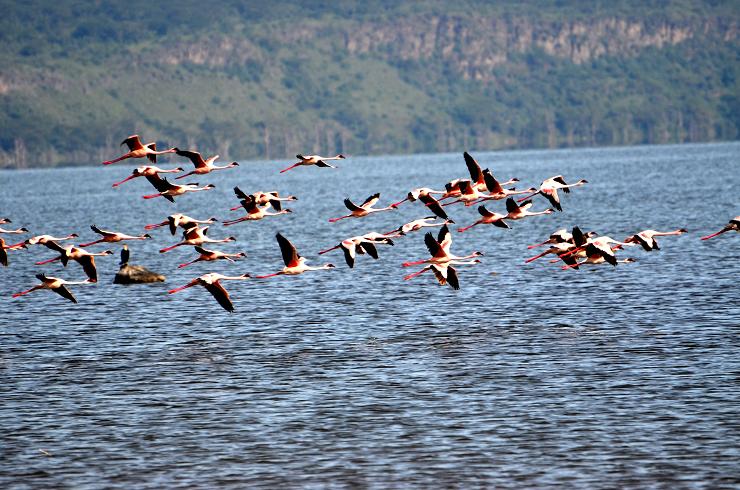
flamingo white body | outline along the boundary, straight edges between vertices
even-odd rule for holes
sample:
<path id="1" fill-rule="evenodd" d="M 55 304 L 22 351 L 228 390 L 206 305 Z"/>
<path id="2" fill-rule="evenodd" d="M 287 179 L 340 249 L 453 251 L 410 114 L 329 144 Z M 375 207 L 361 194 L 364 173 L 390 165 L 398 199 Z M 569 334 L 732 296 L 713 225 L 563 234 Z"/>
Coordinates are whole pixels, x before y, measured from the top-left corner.
<path id="1" fill-rule="evenodd" d="M 30 230 L 24 227 L 18 228 L 14 230 L 10 230 L 0 227 L 0 234 L 21 234 L 26 233 Z"/>
<path id="2" fill-rule="evenodd" d="M 290 209 L 282 209 L 274 213 L 267 212 L 271 205 L 259 206 L 253 196 L 247 196 L 247 199 L 240 200 L 242 207 L 248 212 L 245 216 L 232 220 L 223 221 L 223 226 L 230 226 L 245 221 L 251 221 L 260 220 L 267 217 L 293 213 Z"/>
<path id="3" fill-rule="evenodd" d="M 219 166 L 214 165 L 214 162 L 218 159 L 219 155 L 215 155 L 205 159 L 202 156 L 199 152 L 190 150 L 181 150 L 176 147 L 174 149 L 176 154 L 189 159 L 194 165 L 195 169 L 181 176 L 176 177 L 176 180 L 184 178 L 190 175 L 203 175 L 218 170 L 222 170 L 232 168 L 239 166 L 238 162 L 234 161 L 227 165 Z"/>
<path id="4" fill-rule="evenodd" d="M 228 293 L 219 282 L 223 280 L 245 280 L 250 278 L 250 274 L 245 274 L 238 276 L 227 276 L 216 273 L 210 273 L 199 276 L 188 283 L 172 290 L 168 291 L 169 294 L 173 294 L 188 288 L 195 286 L 202 286 L 211 294 L 224 309 L 231 313 L 235 309 Z"/>
<path id="5" fill-rule="evenodd" d="M 660 248 L 654 237 L 665 236 L 680 235 L 687 232 L 687 230 L 683 228 L 680 229 L 668 232 L 661 232 L 653 230 L 644 230 L 636 234 L 632 235 L 624 240 L 625 243 L 636 243 L 642 246 L 645 251 L 659 250 Z"/>
<path id="6" fill-rule="evenodd" d="M 736 216 L 736 217 L 730 220 L 728 224 L 719 231 L 701 238 L 703 240 L 707 240 L 717 236 L 724 233 L 732 231 L 740 232 L 740 216 Z"/>
<path id="7" fill-rule="evenodd" d="M 407 223 L 388 233 L 398 233 L 402 235 L 421 230 L 421 229 L 429 227 L 439 227 L 447 224 L 454 223 L 450 220 L 446 220 L 441 222 L 436 222 L 437 216 L 429 216 L 424 218 L 418 219 Z"/>
<path id="8" fill-rule="evenodd" d="M 183 168 L 179 167 L 172 169 L 162 169 L 156 166 L 145 166 L 136 167 L 132 172 L 132 174 L 123 180 L 112 184 L 112 187 L 117 187 L 126 182 L 135 178 L 142 177 L 155 177 L 163 173 L 178 173 L 183 171 Z"/>
<path id="9" fill-rule="evenodd" d="M 149 230 L 159 228 L 164 226 L 168 226 L 170 231 L 173 236 L 176 234 L 178 226 L 184 229 L 188 229 L 199 224 L 211 224 L 217 221 L 217 218 L 212 217 L 207 220 L 198 220 L 183 214 L 177 213 L 168 216 L 167 219 L 159 223 L 146 225 L 144 230 Z"/>
<path id="10" fill-rule="evenodd" d="M 517 220 L 528 217 L 540 215 L 544 215 L 553 213 L 553 209 L 548 209 L 538 212 L 532 212 L 528 210 L 532 205 L 531 200 L 519 205 L 515 202 L 513 198 L 509 197 L 506 201 L 507 214 L 504 219 Z"/>
<path id="11" fill-rule="evenodd" d="M 504 215 L 489 211 L 484 205 L 480 205 L 478 209 L 481 218 L 470 225 L 466 227 L 462 227 L 458 229 L 458 232 L 464 232 L 469 229 L 475 226 L 482 224 L 491 224 L 498 227 L 503 228 L 510 228 L 510 226 L 503 220 L 507 217 Z"/>
<path id="12" fill-rule="evenodd" d="M 279 233 L 276 233 L 276 239 L 280 248 L 285 267 L 281 270 L 275 273 L 254 277 L 258 279 L 263 279 L 283 275 L 296 275 L 311 271 L 322 270 L 336 268 L 333 264 L 328 263 L 321 266 L 315 267 L 309 266 L 305 258 L 299 255 L 296 249 L 289 240 L 288 240 Z"/>
<path id="13" fill-rule="evenodd" d="M 150 199 L 160 197 L 166 197 L 171 199 L 173 198 L 191 192 L 207 191 L 216 187 L 212 183 L 199 188 L 199 183 L 191 183 L 179 185 L 168 182 L 167 179 L 160 179 L 161 183 L 157 187 L 160 193 L 141 196 L 145 199 Z M 150 183 L 152 178 L 150 177 Z"/>
<path id="14" fill-rule="evenodd" d="M 98 253 L 91 253 L 79 247 L 72 245 L 64 247 L 52 242 L 56 246 L 50 247 L 60 253 L 58 257 L 42 261 L 36 263 L 36 265 L 41 265 L 60 260 L 65 268 L 69 260 L 73 260 L 82 266 L 83 270 L 88 277 L 89 282 L 97 282 L 97 271 L 94 256 L 104 256 L 113 255 L 113 251 L 109 250 Z"/>
<path id="15" fill-rule="evenodd" d="M 255 201 L 257 205 L 261 206 L 269 204 L 277 211 L 281 211 L 281 202 L 298 200 L 298 198 L 292 195 L 286 196 L 280 196 L 278 191 L 271 191 L 267 192 L 261 191 L 257 191 L 251 194 L 246 194 L 237 186 L 233 189 L 235 194 L 240 201 L 248 199 L 251 196 Z M 229 208 L 232 211 L 239 209 L 243 206 L 242 205 Z"/>
<path id="16" fill-rule="evenodd" d="M 430 188 L 423 187 L 421 188 L 417 188 L 412 190 L 407 193 L 407 197 L 402 200 L 395 203 L 393 205 L 397 206 L 407 201 L 411 202 L 415 202 L 423 197 L 429 196 L 433 194 L 438 194 L 442 195 L 445 194 L 445 191 L 437 191 Z"/>
<path id="17" fill-rule="evenodd" d="M 458 290 L 460 289 L 459 280 L 457 272 L 453 265 L 472 265 L 480 263 L 482 262 L 477 259 L 465 261 L 461 260 L 452 260 L 441 263 L 431 263 L 427 265 L 419 271 L 408 275 L 404 277 L 404 280 L 409 280 L 422 274 L 428 271 L 432 271 L 440 285 L 449 284 L 453 289 Z"/>
<path id="18" fill-rule="evenodd" d="M 360 205 L 356 205 L 348 198 L 344 199 L 345 206 L 350 210 L 350 214 L 335 218 L 329 219 L 329 222 L 334 222 L 348 218 L 361 218 L 373 213 L 398 209 L 395 204 L 384 208 L 372 208 L 379 201 L 380 192 L 370 196 Z"/>
<path id="19" fill-rule="evenodd" d="M 441 229 L 436 239 L 430 231 L 424 237 L 425 244 L 431 256 L 430 258 L 421 260 L 406 262 L 401 265 L 406 267 L 428 263 L 444 263 L 453 260 L 465 260 L 482 256 L 483 252 L 475 251 L 465 256 L 456 256 L 450 252 L 452 240 L 452 236 L 446 224 Z"/>
<path id="20" fill-rule="evenodd" d="M 90 229 L 101 236 L 101 238 L 95 241 L 79 245 L 83 248 L 99 243 L 114 243 L 127 240 L 143 240 L 151 238 L 151 236 L 147 234 L 135 236 L 117 232 L 99 229 L 96 225 L 91 225 Z"/>
<path id="21" fill-rule="evenodd" d="M 540 194 L 549 200 L 552 206 L 559 211 L 562 211 L 558 190 L 562 189 L 565 193 L 569 193 L 571 187 L 581 186 L 589 182 L 584 179 L 582 179 L 573 184 L 567 184 L 562 175 L 557 175 L 544 180 L 541 184 L 539 190 L 531 194 L 520 199 L 521 202 L 537 194 Z"/>
<path id="22" fill-rule="evenodd" d="M 223 243 L 236 241 L 236 237 L 229 237 L 222 239 L 213 239 L 207 236 L 207 234 L 209 227 L 200 227 L 196 225 L 184 230 L 183 235 L 183 240 L 171 246 L 164 248 L 159 251 L 161 253 L 165 253 L 175 248 L 182 246 L 200 246 L 206 243 Z"/>
<path id="23" fill-rule="evenodd" d="M 230 262 L 235 262 L 235 259 L 246 257 L 245 252 L 233 253 L 226 253 L 218 251 L 206 249 L 196 245 L 194 248 L 199 255 L 199 257 L 191 261 L 179 265 L 178 268 L 182 268 L 197 262 L 206 261 L 226 260 Z"/>
<path id="24" fill-rule="evenodd" d="M 379 258 L 375 244 L 383 244 L 394 245 L 394 243 L 389 235 L 372 232 L 366 234 L 349 238 L 344 240 L 337 245 L 328 249 L 317 252 L 322 255 L 328 252 L 339 248 L 343 251 L 347 265 L 352 269 L 354 266 L 356 255 L 368 254 L 373 258 L 377 260 Z"/>
<path id="25" fill-rule="evenodd" d="M 46 289 L 50 290 L 71 301 L 77 303 L 76 299 L 66 286 L 72 285 L 88 284 L 92 282 L 88 280 L 82 281 L 67 281 L 63 279 L 42 274 L 36 274 L 37 279 L 41 280 L 41 284 L 35 286 L 29 289 L 12 295 L 13 299 L 30 293 L 37 290 Z"/>
<path id="26" fill-rule="evenodd" d="M 167 150 L 159 151 L 156 150 L 156 145 L 154 142 L 144 145 L 142 144 L 138 135 L 131 135 L 122 142 L 121 145 L 126 144 L 129 149 L 129 152 L 119 157 L 112 160 L 103 162 L 103 165 L 109 165 L 130 158 L 148 158 L 152 163 L 156 163 L 156 159 L 157 155 L 165 154 L 175 152 L 174 147 Z"/>
<path id="27" fill-rule="evenodd" d="M 50 244 L 50 243 L 59 241 L 63 241 L 73 239 L 78 237 L 77 233 L 73 233 L 63 237 L 56 237 L 47 234 L 43 235 L 39 235 L 29 238 L 23 242 L 27 245 L 43 245 L 50 249 L 55 250 Z"/>
<path id="28" fill-rule="evenodd" d="M 525 194 L 534 192 L 538 189 L 532 188 L 519 191 L 513 189 L 507 189 L 502 186 L 507 185 L 513 181 L 502 184 L 497 181 L 487 168 L 482 171 L 485 183 L 485 191 L 488 193 L 483 195 L 481 190 L 481 196 L 477 203 L 478 203 L 490 200 L 502 200 L 514 195 Z"/>
<path id="29" fill-rule="evenodd" d="M 345 159 L 345 155 L 339 154 L 333 157 L 325 157 L 318 155 L 309 155 L 305 156 L 297 153 L 296 157 L 299 161 L 280 171 L 281 174 L 299 166 L 310 166 L 312 165 L 327 168 L 337 168 L 325 162 L 327 161 Z"/>

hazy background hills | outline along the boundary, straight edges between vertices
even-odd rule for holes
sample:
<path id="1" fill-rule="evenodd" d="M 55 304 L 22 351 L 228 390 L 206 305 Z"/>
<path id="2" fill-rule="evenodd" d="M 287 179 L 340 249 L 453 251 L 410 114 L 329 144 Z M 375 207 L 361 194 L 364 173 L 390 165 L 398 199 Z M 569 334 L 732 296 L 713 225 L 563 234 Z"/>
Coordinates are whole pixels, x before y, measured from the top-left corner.
<path id="1" fill-rule="evenodd" d="M 136 131 L 146 140 L 220 154 L 222 158 L 284 158 L 303 152 L 363 154 L 453 151 L 524 147 L 548 147 L 736 140 L 740 131 L 738 1 L 581 2 L 552 0 L 523 2 L 441 1 L 415 2 L 381 1 L 180 1 L 176 2 L 34 1 L 0 3 L 0 166 L 15 167 L 95 163 L 119 154 L 118 142 Z"/>

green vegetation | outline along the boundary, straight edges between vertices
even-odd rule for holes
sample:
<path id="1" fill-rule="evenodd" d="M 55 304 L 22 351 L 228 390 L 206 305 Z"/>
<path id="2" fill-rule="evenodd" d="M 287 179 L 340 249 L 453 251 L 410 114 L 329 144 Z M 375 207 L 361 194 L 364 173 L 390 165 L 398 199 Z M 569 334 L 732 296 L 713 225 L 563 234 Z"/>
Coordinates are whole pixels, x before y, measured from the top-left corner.
<path id="1" fill-rule="evenodd" d="M 293 2 L 220 0 L 164 2 L 62 1 L 55 4 L 37 0 L 22 3 L 1 1 L 0 28 L 0 166 L 13 167 L 95 163 L 117 155 L 119 141 L 137 131 L 145 140 L 221 154 L 222 158 L 282 158 L 296 153 L 341 152 L 352 154 L 453 151 L 515 147 L 590 146 L 736 139 L 740 133 L 738 3 L 729 1 L 578 2 L 570 0 L 488 2 L 480 0 L 410 2 L 345 0 L 297 0 Z"/>

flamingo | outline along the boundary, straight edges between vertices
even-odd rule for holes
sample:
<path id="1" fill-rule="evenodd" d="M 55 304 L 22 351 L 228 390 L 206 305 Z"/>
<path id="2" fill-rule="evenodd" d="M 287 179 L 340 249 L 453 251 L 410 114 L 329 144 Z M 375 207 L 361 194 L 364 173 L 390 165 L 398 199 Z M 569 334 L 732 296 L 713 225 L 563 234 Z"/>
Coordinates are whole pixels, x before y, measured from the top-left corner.
<path id="1" fill-rule="evenodd" d="M 463 202 L 466 206 L 470 206 L 483 197 L 476 186 L 470 181 L 466 180 L 460 182 L 459 187 L 460 194 L 456 200 L 448 202 L 441 206 L 448 206 L 456 203 Z"/>
<path id="2" fill-rule="evenodd" d="M 170 183 L 166 178 L 159 181 L 155 187 L 161 192 L 154 194 L 141 196 L 145 199 L 150 199 L 158 197 L 164 197 L 173 202 L 174 202 L 174 197 L 190 192 L 207 191 L 216 187 L 212 183 L 202 187 L 198 187 L 199 183 L 190 183 L 182 185 L 174 184 Z M 147 177 L 152 183 L 156 182 L 153 177 Z"/>
<path id="3" fill-rule="evenodd" d="M 587 239 L 584 244 L 579 246 L 564 253 L 562 256 L 566 256 L 585 250 L 587 256 L 599 254 L 602 255 L 607 262 L 613 265 L 617 265 L 617 260 L 614 254 L 614 249 L 626 246 L 630 246 L 633 244 L 618 241 L 606 236 L 600 236 Z M 614 243 L 617 246 L 613 248 L 608 244 Z"/>
<path id="4" fill-rule="evenodd" d="M 414 202 L 421 199 L 422 196 L 428 196 L 432 194 L 445 194 L 445 191 L 437 191 L 430 188 L 423 187 L 421 188 L 417 188 L 412 190 L 407 193 L 407 197 L 400 201 L 393 204 L 393 205 L 397 206 L 407 201 Z"/>
<path id="5" fill-rule="evenodd" d="M 169 294 L 173 294 L 193 286 L 203 286 L 217 301 L 225 310 L 231 313 L 235 310 L 228 293 L 219 282 L 223 280 L 245 280 L 250 278 L 250 274 L 243 274 L 239 276 L 227 276 L 216 273 L 209 273 L 200 276 L 192 280 L 188 283 L 179 287 L 168 291 Z"/>
<path id="6" fill-rule="evenodd" d="M 96 233 L 101 235 L 103 237 L 90 243 L 81 244 L 79 247 L 83 248 L 89 246 L 99 243 L 105 242 L 106 243 L 113 243 L 128 240 L 142 240 L 151 238 L 150 234 L 135 236 L 124 234 L 122 233 L 99 229 L 96 225 L 91 225 L 91 230 Z"/>
<path id="7" fill-rule="evenodd" d="M 442 207 L 439 201 L 435 199 L 432 195 L 428 194 L 422 194 L 419 198 L 420 201 L 425 204 L 426 207 L 438 217 L 447 221 L 451 223 L 455 222 L 449 218 L 447 214 Z"/>
<path id="8" fill-rule="evenodd" d="M 162 154 L 172 153 L 176 151 L 173 147 L 167 150 L 159 151 L 156 150 L 156 145 L 154 142 L 143 145 L 140 140 L 139 136 L 135 134 L 130 136 L 124 140 L 121 144 L 122 145 L 126 144 L 129 149 L 129 152 L 119 157 L 112 160 L 103 162 L 103 165 L 108 165 L 130 158 L 148 158 L 152 163 L 156 163 L 156 156 Z"/>
<path id="9" fill-rule="evenodd" d="M 655 238 L 657 236 L 661 236 L 680 235 L 689 231 L 684 228 L 682 228 L 677 230 L 668 232 L 660 232 L 653 230 L 645 230 L 633 235 L 632 235 L 624 240 L 625 243 L 637 243 L 643 247 L 646 251 L 659 250 L 660 248 Z"/>
<path id="10" fill-rule="evenodd" d="M 511 228 L 504 220 L 507 216 L 493 212 L 489 211 L 484 205 L 480 205 L 478 209 L 479 214 L 483 217 L 472 224 L 466 227 L 462 227 L 458 229 L 458 232 L 463 232 L 471 228 L 480 224 L 491 224 L 498 227 L 505 228 Z"/>
<path id="11" fill-rule="evenodd" d="M 537 194 L 540 194 L 547 198 L 553 207 L 559 211 L 562 211 L 559 196 L 557 190 L 561 189 L 566 193 L 570 193 L 570 187 L 581 186 L 589 182 L 584 178 L 573 184 L 567 184 L 562 175 L 557 175 L 544 180 L 541 184 L 539 190 L 531 194 L 520 199 L 519 203 Z"/>
<path id="12" fill-rule="evenodd" d="M 397 206 L 393 205 L 383 208 L 372 208 L 378 201 L 381 193 L 377 193 L 370 196 L 359 206 L 355 204 L 347 197 L 344 201 L 345 206 L 350 210 L 350 214 L 343 216 L 329 219 L 329 222 L 334 222 L 348 218 L 357 218 L 364 217 L 372 213 L 397 209 Z"/>
<path id="13" fill-rule="evenodd" d="M 117 187 L 126 182 L 135 178 L 142 177 L 156 177 L 162 173 L 176 173 L 181 172 L 184 170 L 181 166 L 173 169 L 162 169 L 156 166 L 151 166 L 143 165 L 135 168 L 132 172 L 130 176 L 121 181 L 112 184 L 112 187 Z"/>
<path id="14" fill-rule="evenodd" d="M 507 219 L 516 220 L 531 216 L 550 214 L 554 212 L 551 208 L 540 212 L 531 212 L 527 210 L 532 206 L 532 202 L 528 201 L 519 206 L 513 198 L 509 197 L 506 201 L 507 215 L 504 217 Z"/>
<path id="15" fill-rule="evenodd" d="M 18 228 L 14 230 L 8 230 L 1 227 L 0 228 L 0 234 L 21 234 L 29 232 L 29 230 L 28 229 L 24 227 Z"/>
<path id="16" fill-rule="evenodd" d="M 204 227 L 202 228 L 196 225 L 186 229 L 183 233 L 183 240 L 174 245 L 164 248 L 159 251 L 161 253 L 165 253 L 177 247 L 190 245 L 194 246 L 197 245 L 199 246 L 205 243 L 223 243 L 236 241 L 235 237 L 229 237 L 222 239 L 211 239 L 207 234 L 209 227 Z"/>
<path id="17" fill-rule="evenodd" d="M 345 155 L 339 154 L 333 157 L 324 157 L 317 155 L 312 155 L 304 156 L 298 153 L 296 156 L 299 160 L 299 161 L 288 167 L 280 171 L 280 174 L 299 166 L 307 166 L 314 165 L 318 167 L 333 168 L 338 168 L 333 166 L 326 163 L 327 160 L 338 160 L 345 159 Z"/>
<path id="18" fill-rule="evenodd" d="M 740 232 L 740 216 L 736 216 L 736 217 L 730 220 L 728 224 L 719 231 L 715 233 L 702 237 L 701 240 L 707 240 L 724 233 L 729 231 L 733 231 Z"/>
<path id="19" fill-rule="evenodd" d="M 73 302 L 77 303 L 76 299 L 66 286 L 71 285 L 88 284 L 92 281 L 87 280 L 83 281 L 67 281 L 59 278 L 43 275 L 45 274 L 36 274 L 36 278 L 38 278 L 42 283 L 29 289 L 12 295 L 13 298 L 19 297 L 30 293 L 36 290 L 44 289 L 48 289 Z"/>
<path id="20" fill-rule="evenodd" d="M 309 271 L 329 269 L 336 268 L 333 264 L 329 263 L 316 267 L 307 266 L 306 259 L 298 254 L 296 249 L 291 242 L 279 233 L 277 233 L 276 238 L 281 250 L 282 257 L 285 265 L 283 269 L 275 273 L 255 277 L 259 279 L 269 278 L 280 275 L 297 275 Z"/>
<path id="21" fill-rule="evenodd" d="M 207 220 L 198 220 L 182 214 L 176 213 L 167 217 L 167 219 L 162 222 L 154 224 L 149 224 L 145 226 L 145 230 L 149 230 L 165 226 L 168 226 L 170 231 L 173 236 L 175 235 L 178 227 L 182 227 L 183 229 L 187 229 L 199 224 L 211 224 L 217 221 L 217 218 L 212 217 Z"/>
<path id="22" fill-rule="evenodd" d="M 599 265 L 609 263 L 615 266 L 619 263 L 633 263 L 637 260 L 633 258 L 620 259 L 616 259 L 612 262 L 600 253 L 596 252 L 590 254 L 589 255 L 587 251 L 587 258 L 580 262 L 576 262 L 562 266 L 562 270 L 573 269 L 577 269 L 581 266 L 592 265 Z"/>
<path id="23" fill-rule="evenodd" d="M 53 247 L 48 247 L 57 251 L 60 255 L 54 258 L 42 261 L 36 263 L 36 265 L 42 265 L 59 260 L 66 267 L 70 259 L 75 261 L 82 266 L 83 270 L 88 277 L 89 282 L 97 282 L 97 271 L 94 256 L 103 256 L 114 255 L 110 249 L 100 253 L 93 253 L 85 251 L 83 248 L 72 245 L 65 247 L 61 246 L 52 241 Z"/>
<path id="24" fill-rule="evenodd" d="M 278 191 L 270 191 L 268 192 L 258 191 L 251 194 L 258 205 L 264 205 L 269 203 L 276 211 L 281 211 L 281 202 L 286 201 L 295 201 L 299 199 L 291 195 L 283 197 L 280 196 Z M 245 193 L 236 185 L 233 190 L 238 199 L 242 200 L 246 199 L 251 195 Z M 231 212 L 241 208 L 241 205 L 230 208 Z"/>
<path id="25" fill-rule="evenodd" d="M 466 151 L 463 155 L 465 160 L 466 165 L 470 174 L 471 178 L 472 187 L 480 192 L 490 191 L 485 176 L 486 172 L 492 177 L 493 177 L 489 169 L 481 170 L 480 166 L 474 158 Z M 519 178 L 512 178 L 501 185 L 508 185 L 519 182 Z"/>
<path id="26" fill-rule="evenodd" d="M 573 226 L 572 233 L 564 229 L 558 230 L 550 235 L 549 239 L 539 244 L 527 246 L 529 250 L 546 244 L 550 244 L 549 248 L 541 253 L 525 260 L 525 263 L 529 263 L 542 257 L 549 254 L 555 254 L 568 264 L 573 264 L 578 256 L 567 253 L 586 244 L 587 239 L 595 235 L 594 232 L 583 233 L 578 226 Z M 583 255 L 585 258 L 585 251 Z"/>
<path id="27" fill-rule="evenodd" d="M 459 281 L 456 269 L 451 265 L 471 265 L 481 263 L 477 258 L 473 260 L 466 261 L 458 260 L 452 260 L 442 263 L 431 263 L 425 266 L 422 270 L 408 275 L 404 277 L 404 280 L 409 280 L 428 271 L 432 271 L 440 285 L 449 284 L 455 291 L 460 289 Z"/>
<path id="28" fill-rule="evenodd" d="M 532 187 L 524 190 L 518 191 L 514 189 L 505 189 L 502 184 L 498 182 L 488 169 L 484 169 L 483 172 L 486 188 L 489 194 L 483 194 L 477 202 L 479 203 L 490 200 L 498 200 L 505 199 L 513 195 L 524 194 L 534 192 L 538 190 Z"/>
<path id="29" fill-rule="evenodd" d="M 352 237 L 344 240 L 335 246 L 318 252 L 321 255 L 338 248 L 342 249 L 347 264 L 350 268 L 354 268 L 355 259 L 356 255 L 366 253 L 376 260 L 379 258 L 375 244 L 383 244 L 394 245 L 392 239 L 386 235 L 372 232 L 364 235 Z"/>
<path id="30" fill-rule="evenodd" d="M 23 242 L 27 245 L 43 245 L 50 249 L 55 250 L 49 244 L 53 242 L 62 241 L 73 239 L 79 237 L 75 232 L 64 237 L 56 237 L 47 234 L 35 236 L 28 239 Z"/>
<path id="31" fill-rule="evenodd" d="M 402 263 L 402 267 L 406 267 L 428 263 L 444 263 L 453 260 L 465 260 L 485 255 L 479 251 L 475 251 L 466 256 L 457 256 L 450 253 L 450 249 L 452 241 L 452 236 L 446 224 L 441 228 L 436 240 L 431 232 L 426 233 L 424 238 L 425 244 L 432 258 Z"/>
<path id="32" fill-rule="evenodd" d="M 573 235 L 564 228 L 556 231 L 551 234 L 548 239 L 540 243 L 528 246 L 527 248 L 530 249 L 536 248 L 544 245 L 551 244 L 570 242 L 573 240 Z"/>
<path id="33" fill-rule="evenodd" d="M 194 248 L 197 253 L 199 253 L 199 257 L 191 261 L 179 265 L 178 268 L 182 268 L 197 262 L 204 261 L 227 260 L 234 263 L 236 258 L 246 257 L 246 253 L 242 252 L 232 254 L 206 249 L 196 245 Z"/>
<path id="34" fill-rule="evenodd" d="M 0 224 L 9 224 L 13 222 L 9 219 L 10 218 L 5 217 L 4 218 L 0 218 Z"/>
<path id="35" fill-rule="evenodd" d="M 176 177 L 176 180 L 181 179 L 190 175 L 201 175 L 209 173 L 213 171 L 227 169 L 239 166 L 238 162 L 234 161 L 227 165 L 223 166 L 215 166 L 214 163 L 219 156 L 219 155 L 212 156 L 204 160 L 201 154 L 197 151 L 185 150 L 181 150 L 176 147 L 174 149 L 176 154 L 189 159 L 194 164 L 195 169 L 181 176 Z"/>
<path id="36" fill-rule="evenodd" d="M 442 222 L 434 222 L 437 218 L 437 216 L 428 216 L 407 223 L 388 233 L 397 233 L 401 235 L 420 230 L 427 227 L 435 227 L 442 226 L 446 224 L 453 224 L 454 222 L 448 219 Z"/>
<path id="37" fill-rule="evenodd" d="M 6 267 L 8 266 L 8 258 L 7 251 L 12 250 L 17 250 L 21 248 L 26 248 L 26 244 L 23 242 L 11 245 L 6 244 L 5 240 L 0 236 L 0 264 Z"/>
<path id="38" fill-rule="evenodd" d="M 247 212 L 245 216 L 233 220 L 223 221 L 223 226 L 230 226 L 243 221 L 252 220 L 259 220 L 269 216 L 275 216 L 292 213 L 291 209 L 282 209 L 278 212 L 272 213 L 267 213 L 268 206 L 261 207 L 257 205 L 255 198 L 249 195 L 247 199 L 240 201 L 242 205 Z"/>

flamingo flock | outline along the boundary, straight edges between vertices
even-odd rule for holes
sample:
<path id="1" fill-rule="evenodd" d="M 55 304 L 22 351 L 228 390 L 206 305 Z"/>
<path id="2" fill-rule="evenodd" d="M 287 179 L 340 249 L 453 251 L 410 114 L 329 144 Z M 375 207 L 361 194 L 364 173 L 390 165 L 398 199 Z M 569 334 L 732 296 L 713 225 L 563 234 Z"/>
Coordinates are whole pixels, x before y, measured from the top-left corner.
<path id="1" fill-rule="evenodd" d="M 460 266 L 473 266 L 482 263 L 483 251 L 476 250 L 460 255 L 452 252 L 453 235 L 449 226 L 455 223 L 443 208 L 460 203 L 466 207 L 476 205 L 481 218 L 456 230 L 459 234 L 483 224 L 510 230 L 514 221 L 563 212 L 559 191 L 566 193 L 589 183 L 583 178 L 570 185 L 562 174 L 546 178 L 539 186 L 518 190 L 511 186 L 520 181 L 515 177 L 499 183 L 489 168 L 483 169 L 467 151 L 463 156 L 470 178 L 456 178 L 444 184 L 444 191 L 422 186 L 408 191 L 403 199 L 385 207 L 375 207 L 380 201 L 380 192 L 375 192 L 358 205 L 348 197 L 343 201 L 350 214 L 328 219 L 330 223 L 352 218 L 366 218 L 374 213 L 395 211 L 404 202 L 417 203 L 420 217 L 385 233 L 371 232 L 342 239 L 336 245 L 317 252 L 321 255 L 341 249 L 348 268 L 354 268 L 359 255 L 366 255 L 378 260 L 378 245 L 394 246 L 394 240 L 430 228 L 439 228 L 436 234 L 429 230 L 422 236 L 428 257 L 401 263 L 403 267 L 423 266 L 402 278 L 407 281 L 430 272 L 440 285 L 447 285 L 456 290 L 461 288 Z M 180 240 L 159 250 L 162 254 L 179 247 L 193 247 L 196 257 L 181 264 L 177 268 L 197 268 L 199 263 L 221 261 L 236 265 L 248 256 L 243 252 L 230 253 L 208 249 L 206 245 L 235 242 L 236 237 L 211 238 L 207 231 L 216 223 L 228 226 L 292 213 L 282 203 L 299 199 L 291 195 L 283 196 L 277 191 L 255 191 L 248 194 L 235 185 L 233 191 L 240 204 L 228 209 L 245 211 L 245 215 L 232 219 L 195 219 L 180 213 L 173 213 L 160 222 L 142 226 L 146 232 L 167 226 L 172 236 L 182 233 Z M 37 262 L 39 266 L 59 261 L 65 268 L 71 259 L 81 266 L 86 280 L 70 281 L 40 273 L 35 276 L 41 283 L 12 295 L 15 299 L 37 290 L 48 289 L 73 302 L 78 302 L 67 286 L 93 285 L 98 279 L 95 257 L 113 256 L 113 251 L 91 252 L 84 249 L 98 244 L 153 239 L 148 233 L 138 235 L 100 229 L 94 224 L 89 227 L 100 238 L 79 245 L 58 243 L 80 238 L 76 233 L 58 237 L 46 234 L 36 235 L 14 244 L 8 244 L 2 236 L 30 233 L 25 227 L 14 229 L 0 228 L 0 265 L 9 266 L 9 252 L 17 253 L 33 245 L 41 245 L 56 253 L 54 257 Z M 526 265 L 549 255 L 553 264 L 561 261 L 563 270 L 577 270 L 583 266 L 628 264 L 635 261 L 633 257 L 621 258 L 616 255 L 629 247 L 640 247 L 647 252 L 661 250 L 655 238 L 687 234 L 685 227 L 670 231 L 642 230 L 620 241 L 593 231 L 585 232 L 576 227 L 554 231 L 547 239 L 526 248 L 546 247 L 543 251 L 525 260 Z M 275 236 L 284 266 L 275 272 L 259 275 L 246 273 L 230 276 L 212 272 L 199 275 L 185 284 L 168 291 L 172 295 L 194 286 L 204 287 L 225 311 L 234 312 L 236 308 L 221 281 L 259 280 L 334 269 L 334 264 L 309 265 L 308 261 L 282 233 Z M 178 180 L 192 175 L 204 176 L 216 171 L 236 168 L 240 164 L 215 165 L 218 155 L 205 158 L 197 151 L 174 147 L 157 152 L 155 142 L 143 144 L 137 134 L 122 141 L 130 151 L 102 164 L 107 166 L 123 160 L 145 158 L 155 165 L 158 155 L 175 154 L 190 161 L 195 169 L 174 178 Z M 152 165 L 143 165 L 135 168 L 127 178 L 112 184 L 114 188 L 142 176 L 156 189 L 156 193 L 144 195 L 144 199 L 163 197 L 173 203 L 185 194 L 212 190 L 215 185 L 194 183 L 174 184 L 159 175 L 184 173 L 183 166 L 165 169 Z M 278 172 L 282 174 L 298 167 L 338 168 L 326 162 L 347 158 L 341 154 L 331 157 L 297 154 L 298 161 Z M 721 230 L 701 238 L 707 240 L 731 231 L 740 231 L 740 216 L 736 216 Z M 546 199 L 551 207 L 537 211 L 534 198 L 539 195 Z M 497 212 L 485 206 L 500 200 L 505 200 L 505 212 Z M 0 218 L 0 226 L 11 223 L 10 218 Z"/>

